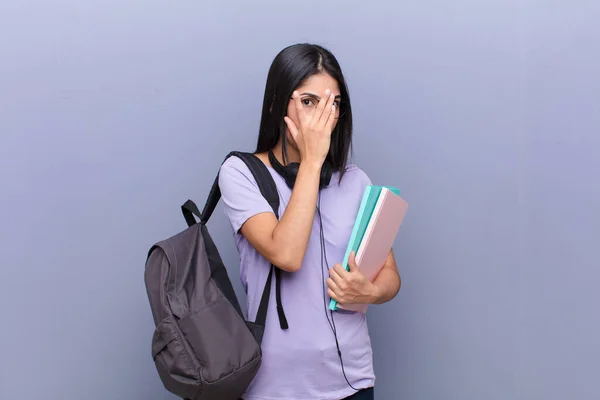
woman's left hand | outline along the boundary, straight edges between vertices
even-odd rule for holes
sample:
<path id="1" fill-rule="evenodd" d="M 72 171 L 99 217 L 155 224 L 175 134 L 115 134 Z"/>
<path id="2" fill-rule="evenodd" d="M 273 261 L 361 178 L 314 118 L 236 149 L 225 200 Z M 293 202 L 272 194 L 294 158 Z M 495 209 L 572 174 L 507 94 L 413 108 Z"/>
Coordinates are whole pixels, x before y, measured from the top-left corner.
<path id="1" fill-rule="evenodd" d="M 379 290 L 377 286 L 365 278 L 358 268 L 355 261 L 354 252 L 352 252 L 348 260 L 349 272 L 339 263 L 329 270 L 330 278 L 327 279 L 328 295 L 333 299 L 342 305 L 353 304 L 371 304 L 376 302 Z"/>

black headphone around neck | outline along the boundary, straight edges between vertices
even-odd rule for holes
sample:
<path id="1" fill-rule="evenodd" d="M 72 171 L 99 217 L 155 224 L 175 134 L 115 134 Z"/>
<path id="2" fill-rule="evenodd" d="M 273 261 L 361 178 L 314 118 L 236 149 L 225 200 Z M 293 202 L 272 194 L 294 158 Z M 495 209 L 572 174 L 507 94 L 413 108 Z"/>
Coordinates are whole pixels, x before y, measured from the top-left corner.
<path id="1" fill-rule="evenodd" d="M 271 149 L 269 152 L 269 161 L 276 172 L 283 177 L 287 185 L 291 189 L 293 189 L 298 172 L 300 164 L 296 162 L 283 166 L 275 156 Z M 333 172 L 327 161 L 325 161 L 322 166 L 319 185 L 319 189 L 323 189 L 329 185 Z"/>

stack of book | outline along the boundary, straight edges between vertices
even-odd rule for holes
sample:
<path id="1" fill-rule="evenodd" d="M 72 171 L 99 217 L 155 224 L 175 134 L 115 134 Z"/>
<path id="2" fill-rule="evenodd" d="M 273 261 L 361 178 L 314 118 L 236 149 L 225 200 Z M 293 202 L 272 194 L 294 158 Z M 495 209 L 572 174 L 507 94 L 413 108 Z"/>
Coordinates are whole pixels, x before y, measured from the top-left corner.
<path id="1" fill-rule="evenodd" d="M 400 197 L 399 189 L 387 186 L 378 186 L 370 185 L 365 190 L 361 204 L 358 211 L 342 265 L 345 269 L 349 270 L 348 262 L 351 253 L 354 252 L 356 264 L 363 275 L 369 280 L 373 282 L 385 263 L 393 244 L 408 207 L 408 203 Z M 351 304 L 341 305 L 331 298 L 329 309 L 335 311 L 341 309 L 352 311 L 366 312 L 368 305 L 364 304 Z"/>

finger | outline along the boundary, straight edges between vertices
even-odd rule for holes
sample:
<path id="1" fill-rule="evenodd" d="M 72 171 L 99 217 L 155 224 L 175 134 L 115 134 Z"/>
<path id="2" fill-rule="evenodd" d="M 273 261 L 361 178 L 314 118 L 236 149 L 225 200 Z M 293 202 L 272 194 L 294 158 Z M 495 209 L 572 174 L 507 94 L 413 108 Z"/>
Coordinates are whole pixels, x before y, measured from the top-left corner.
<path id="1" fill-rule="evenodd" d="M 294 122 L 290 118 L 286 116 L 285 118 L 284 116 L 284 120 L 291 134 L 295 141 L 297 141 L 297 138 L 299 134 L 299 131 Z"/>
<path id="2" fill-rule="evenodd" d="M 324 103 L 322 111 L 318 113 L 319 117 L 319 119 L 318 123 L 320 127 L 324 127 L 329 116 L 331 112 L 331 108 L 333 104 L 333 95 L 334 94 L 330 93 L 328 94 L 322 98 L 319 104 Z"/>
<path id="3" fill-rule="evenodd" d="M 341 293 L 341 291 L 339 287 L 332 278 L 328 278 L 326 282 L 329 289 L 330 289 L 335 293 Z"/>
<path id="4" fill-rule="evenodd" d="M 335 99 L 334 95 L 332 92 L 328 97 L 322 115 L 321 113 L 320 122 L 319 120 L 321 127 L 325 127 L 332 114 L 334 115 L 332 111 L 333 111 L 333 107 Z"/>
<path id="5" fill-rule="evenodd" d="M 320 100 L 318 104 L 312 119 L 313 125 L 314 126 L 316 126 L 320 121 L 324 110 L 329 99 L 330 94 L 330 90 L 328 89 L 327 88 L 324 95 Z"/>
<path id="6" fill-rule="evenodd" d="M 301 122 L 306 116 L 305 111 L 302 105 L 300 94 L 299 95 L 298 91 L 294 91 L 292 96 L 297 113 L 300 120 Z"/>
<path id="7" fill-rule="evenodd" d="M 346 279 L 349 274 L 349 272 L 344 266 L 343 268 L 341 264 L 337 264 L 334 268 L 335 271 L 342 279 Z"/>
<path id="8" fill-rule="evenodd" d="M 325 128 L 326 128 L 326 132 L 331 133 L 332 133 L 333 129 L 333 126 L 337 118 L 337 111 L 338 108 L 334 103 L 331 108 L 331 112 L 327 120 Z"/>
<path id="9" fill-rule="evenodd" d="M 344 281 L 343 279 L 335 268 L 335 267 L 329 270 L 330 277 L 339 288 L 343 283 Z"/>
<path id="10" fill-rule="evenodd" d="M 358 267 L 356 263 L 355 254 L 353 250 L 349 256 L 348 263 L 350 270 L 350 272 L 353 272 L 358 270 Z"/>
<path id="11" fill-rule="evenodd" d="M 341 299 L 337 294 L 330 289 L 329 288 L 327 292 L 329 297 L 334 300 L 340 304 L 342 304 Z"/>

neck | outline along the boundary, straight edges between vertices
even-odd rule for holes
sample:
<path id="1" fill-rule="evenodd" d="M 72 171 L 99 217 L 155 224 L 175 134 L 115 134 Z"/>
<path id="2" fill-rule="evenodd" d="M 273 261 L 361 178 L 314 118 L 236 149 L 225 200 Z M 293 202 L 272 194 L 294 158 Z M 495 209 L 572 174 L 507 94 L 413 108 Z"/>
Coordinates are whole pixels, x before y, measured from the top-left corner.
<path id="1" fill-rule="evenodd" d="M 284 163 L 282 150 L 283 150 L 282 142 L 280 139 L 273 149 L 273 153 L 279 162 L 284 165 L 295 162 L 300 163 L 301 160 L 299 152 L 291 146 L 287 145 L 287 163 Z"/>

